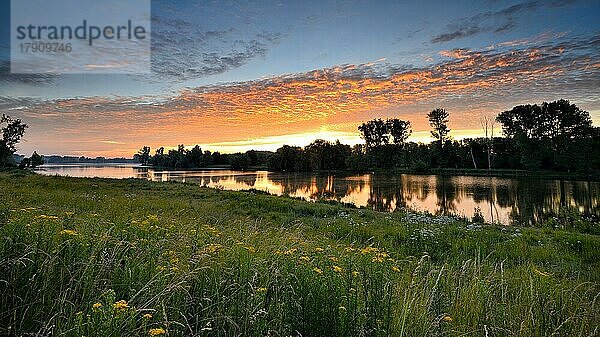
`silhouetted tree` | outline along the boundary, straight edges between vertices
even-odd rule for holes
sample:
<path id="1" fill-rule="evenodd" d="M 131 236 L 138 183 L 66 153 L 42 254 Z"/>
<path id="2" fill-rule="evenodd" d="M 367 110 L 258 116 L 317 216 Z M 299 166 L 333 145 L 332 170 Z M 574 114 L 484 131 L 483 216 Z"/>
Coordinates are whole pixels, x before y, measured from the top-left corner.
<path id="1" fill-rule="evenodd" d="M 44 164 L 44 160 L 35 150 L 30 158 L 30 166 L 33 168 Z"/>
<path id="2" fill-rule="evenodd" d="M 516 106 L 512 109 L 501 113 L 495 119 L 502 124 L 503 132 L 505 136 L 513 139 L 521 150 L 521 161 L 524 166 L 531 169 L 556 167 L 570 170 L 575 168 L 577 160 L 581 160 L 582 153 L 578 144 L 580 140 L 593 137 L 592 121 L 588 112 L 582 110 L 575 105 L 566 100 L 558 100 L 550 103 L 544 102 L 540 105 L 524 105 Z"/>
<path id="3" fill-rule="evenodd" d="M 0 118 L 0 126 L 5 125 L 0 130 L 1 137 L 0 142 L 0 167 L 11 165 L 14 165 L 12 156 L 16 150 L 16 144 L 20 141 L 24 134 L 25 130 L 28 126 L 19 119 L 13 119 L 8 116 L 3 114 Z"/>
<path id="4" fill-rule="evenodd" d="M 520 105 L 512 108 L 511 110 L 500 113 L 496 118 L 497 121 L 502 124 L 503 133 L 507 137 L 514 138 L 520 136 L 527 138 L 535 138 L 535 133 L 537 126 L 539 123 L 539 117 L 541 114 L 541 108 L 536 105 Z"/>
<path id="5" fill-rule="evenodd" d="M 362 124 L 357 128 L 361 133 L 362 138 L 365 140 L 367 147 L 379 146 L 389 143 L 389 135 L 387 125 L 387 123 L 381 119 L 375 119 Z"/>
<path id="6" fill-rule="evenodd" d="M 143 146 L 138 152 L 138 158 L 139 162 L 143 165 L 147 165 L 150 158 L 150 154 L 151 148 L 147 146 Z"/>
<path id="7" fill-rule="evenodd" d="M 188 164 L 192 167 L 200 167 L 204 166 L 203 154 L 202 150 L 199 145 L 195 145 L 187 154 L 187 160 Z"/>
<path id="8" fill-rule="evenodd" d="M 44 161 L 42 157 L 35 151 L 34 152 L 31 157 L 27 158 L 23 158 L 19 164 L 19 168 L 23 169 L 24 168 L 34 168 L 36 167 L 44 164 Z"/>
<path id="9" fill-rule="evenodd" d="M 408 138 L 412 133 L 411 126 L 411 122 L 398 119 L 388 119 L 386 122 L 387 129 L 387 133 L 392 137 L 393 143 L 397 145 L 404 144 Z"/>
<path id="10" fill-rule="evenodd" d="M 440 146 L 442 149 L 448 137 L 450 130 L 447 125 L 449 115 L 446 109 L 438 108 L 433 110 L 427 115 L 429 123 L 432 128 L 431 135 L 436 139 Z"/>

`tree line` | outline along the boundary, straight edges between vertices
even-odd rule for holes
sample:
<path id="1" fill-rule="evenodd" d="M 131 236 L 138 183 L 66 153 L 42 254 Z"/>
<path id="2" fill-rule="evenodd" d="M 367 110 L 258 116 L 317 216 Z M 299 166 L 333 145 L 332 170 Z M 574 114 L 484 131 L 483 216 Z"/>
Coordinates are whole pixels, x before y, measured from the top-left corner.
<path id="1" fill-rule="evenodd" d="M 537 171 L 542 170 L 589 174 L 598 174 L 600 167 L 600 128 L 593 126 L 590 114 L 564 99 L 548 103 L 520 105 L 497 115 L 495 119 L 483 118 L 481 122 L 484 137 L 453 140 L 449 126 L 450 113 L 442 108 L 433 109 L 427 116 L 434 141 L 428 144 L 407 141 L 412 133 L 411 122 L 394 118 L 388 119 L 374 119 L 361 124 L 358 129 L 365 143 L 352 146 L 319 139 L 304 147 L 284 145 L 274 152 L 249 151 L 245 153 L 225 154 L 201 150 L 198 145 L 189 151 L 182 145 L 165 153 L 163 148 L 156 150 L 155 155 L 151 156 L 149 147 L 145 147 L 137 154 L 142 163 L 156 166 L 178 168 L 204 167 L 214 165 L 228 165 L 235 169 L 246 169 L 253 166 L 264 166 L 273 171 L 306 171 L 339 170 L 366 171 L 381 169 L 400 169 L 421 172 L 436 168 L 471 169 L 516 169 Z M 496 123 L 500 124 L 502 136 L 494 136 Z"/>
<path id="2" fill-rule="evenodd" d="M 219 152 L 203 151 L 198 144 L 191 149 L 187 150 L 182 143 L 177 148 L 166 151 L 164 147 L 156 149 L 154 155 L 151 155 L 151 148 L 147 146 L 142 147 L 133 157 L 144 165 L 167 168 L 179 168 L 183 169 L 192 168 L 201 168 L 215 166 L 226 166 L 238 170 L 244 170 L 252 167 L 265 166 L 270 152 L 250 150 L 244 153 L 222 154 Z"/>

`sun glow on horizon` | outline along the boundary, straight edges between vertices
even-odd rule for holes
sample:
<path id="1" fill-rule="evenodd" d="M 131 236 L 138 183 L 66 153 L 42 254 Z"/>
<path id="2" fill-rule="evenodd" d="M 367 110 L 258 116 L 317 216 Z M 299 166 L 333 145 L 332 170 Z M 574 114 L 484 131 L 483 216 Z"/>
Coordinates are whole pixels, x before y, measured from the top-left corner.
<path id="1" fill-rule="evenodd" d="M 339 141 L 343 144 L 353 146 L 359 144 L 364 144 L 364 140 L 360 136 L 359 132 L 336 131 L 323 129 L 319 131 L 284 135 L 261 137 L 236 141 L 232 141 L 209 143 L 187 143 L 183 144 L 188 150 L 197 145 L 201 147 L 203 151 L 219 152 L 225 154 L 244 152 L 251 150 L 262 151 L 275 151 L 284 145 L 304 147 L 318 139 L 334 142 Z M 71 154 L 77 156 L 88 156 L 123 157 L 127 158 L 132 156 L 139 149 L 123 144 L 128 148 L 105 152 L 79 153 Z M 483 131 L 479 129 L 452 130 L 451 135 L 452 139 L 457 140 L 468 138 L 483 137 Z M 430 131 L 414 131 L 407 142 L 429 143 L 434 140 L 431 136 Z M 158 147 L 164 147 L 165 151 L 176 149 L 178 145 L 170 144 L 168 146 L 160 145 L 152 146 L 152 155 Z M 496 127 L 494 135 L 501 136 L 501 130 Z"/>

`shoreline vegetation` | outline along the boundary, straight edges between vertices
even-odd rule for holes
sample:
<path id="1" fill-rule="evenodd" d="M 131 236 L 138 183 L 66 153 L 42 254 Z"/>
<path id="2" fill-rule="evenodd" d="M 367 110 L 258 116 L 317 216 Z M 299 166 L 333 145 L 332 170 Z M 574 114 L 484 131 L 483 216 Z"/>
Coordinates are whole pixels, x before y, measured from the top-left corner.
<path id="1" fill-rule="evenodd" d="M 135 336 L 186 335 L 307 336 L 589 336 L 597 334 L 600 328 L 600 238 L 595 230 L 552 223 L 531 227 L 487 225 L 450 217 L 405 212 L 385 213 L 344 207 L 340 204 L 316 203 L 268 195 L 255 191 L 238 192 L 198 187 L 194 184 L 155 182 L 137 179 L 110 179 L 45 176 L 14 169 L 0 174 L 0 335 L 70 335 L 103 336 L 124 334 Z"/>

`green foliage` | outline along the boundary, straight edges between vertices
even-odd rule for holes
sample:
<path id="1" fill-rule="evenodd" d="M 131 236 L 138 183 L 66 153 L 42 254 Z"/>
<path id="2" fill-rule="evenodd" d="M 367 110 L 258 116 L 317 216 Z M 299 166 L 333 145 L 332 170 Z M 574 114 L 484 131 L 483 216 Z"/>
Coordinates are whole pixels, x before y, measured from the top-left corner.
<path id="1" fill-rule="evenodd" d="M 3 114 L 0 118 L 0 126 L 4 126 L 0 130 L 1 139 L 0 140 L 0 167 L 3 167 L 12 165 L 12 155 L 16 150 L 15 146 L 20 140 L 23 137 L 25 130 L 28 126 L 19 119 L 13 119 L 8 116 Z"/>
<path id="2" fill-rule="evenodd" d="M 0 265 L 0 334 L 7 335 L 148 336 L 153 335 L 268 336 L 486 336 L 594 335 L 600 323 L 597 299 L 600 295 L 600 238 L 596 235 L 572 232 L 568 212 L 560 218 L 565 226 L 542 228 L 483 226 L 401 213 L 388 214 L 254 193 L 212 190 L 188 184 L 170 184 L 136 180 L 82 179 L 1 172 L 0 181 Z"/>

